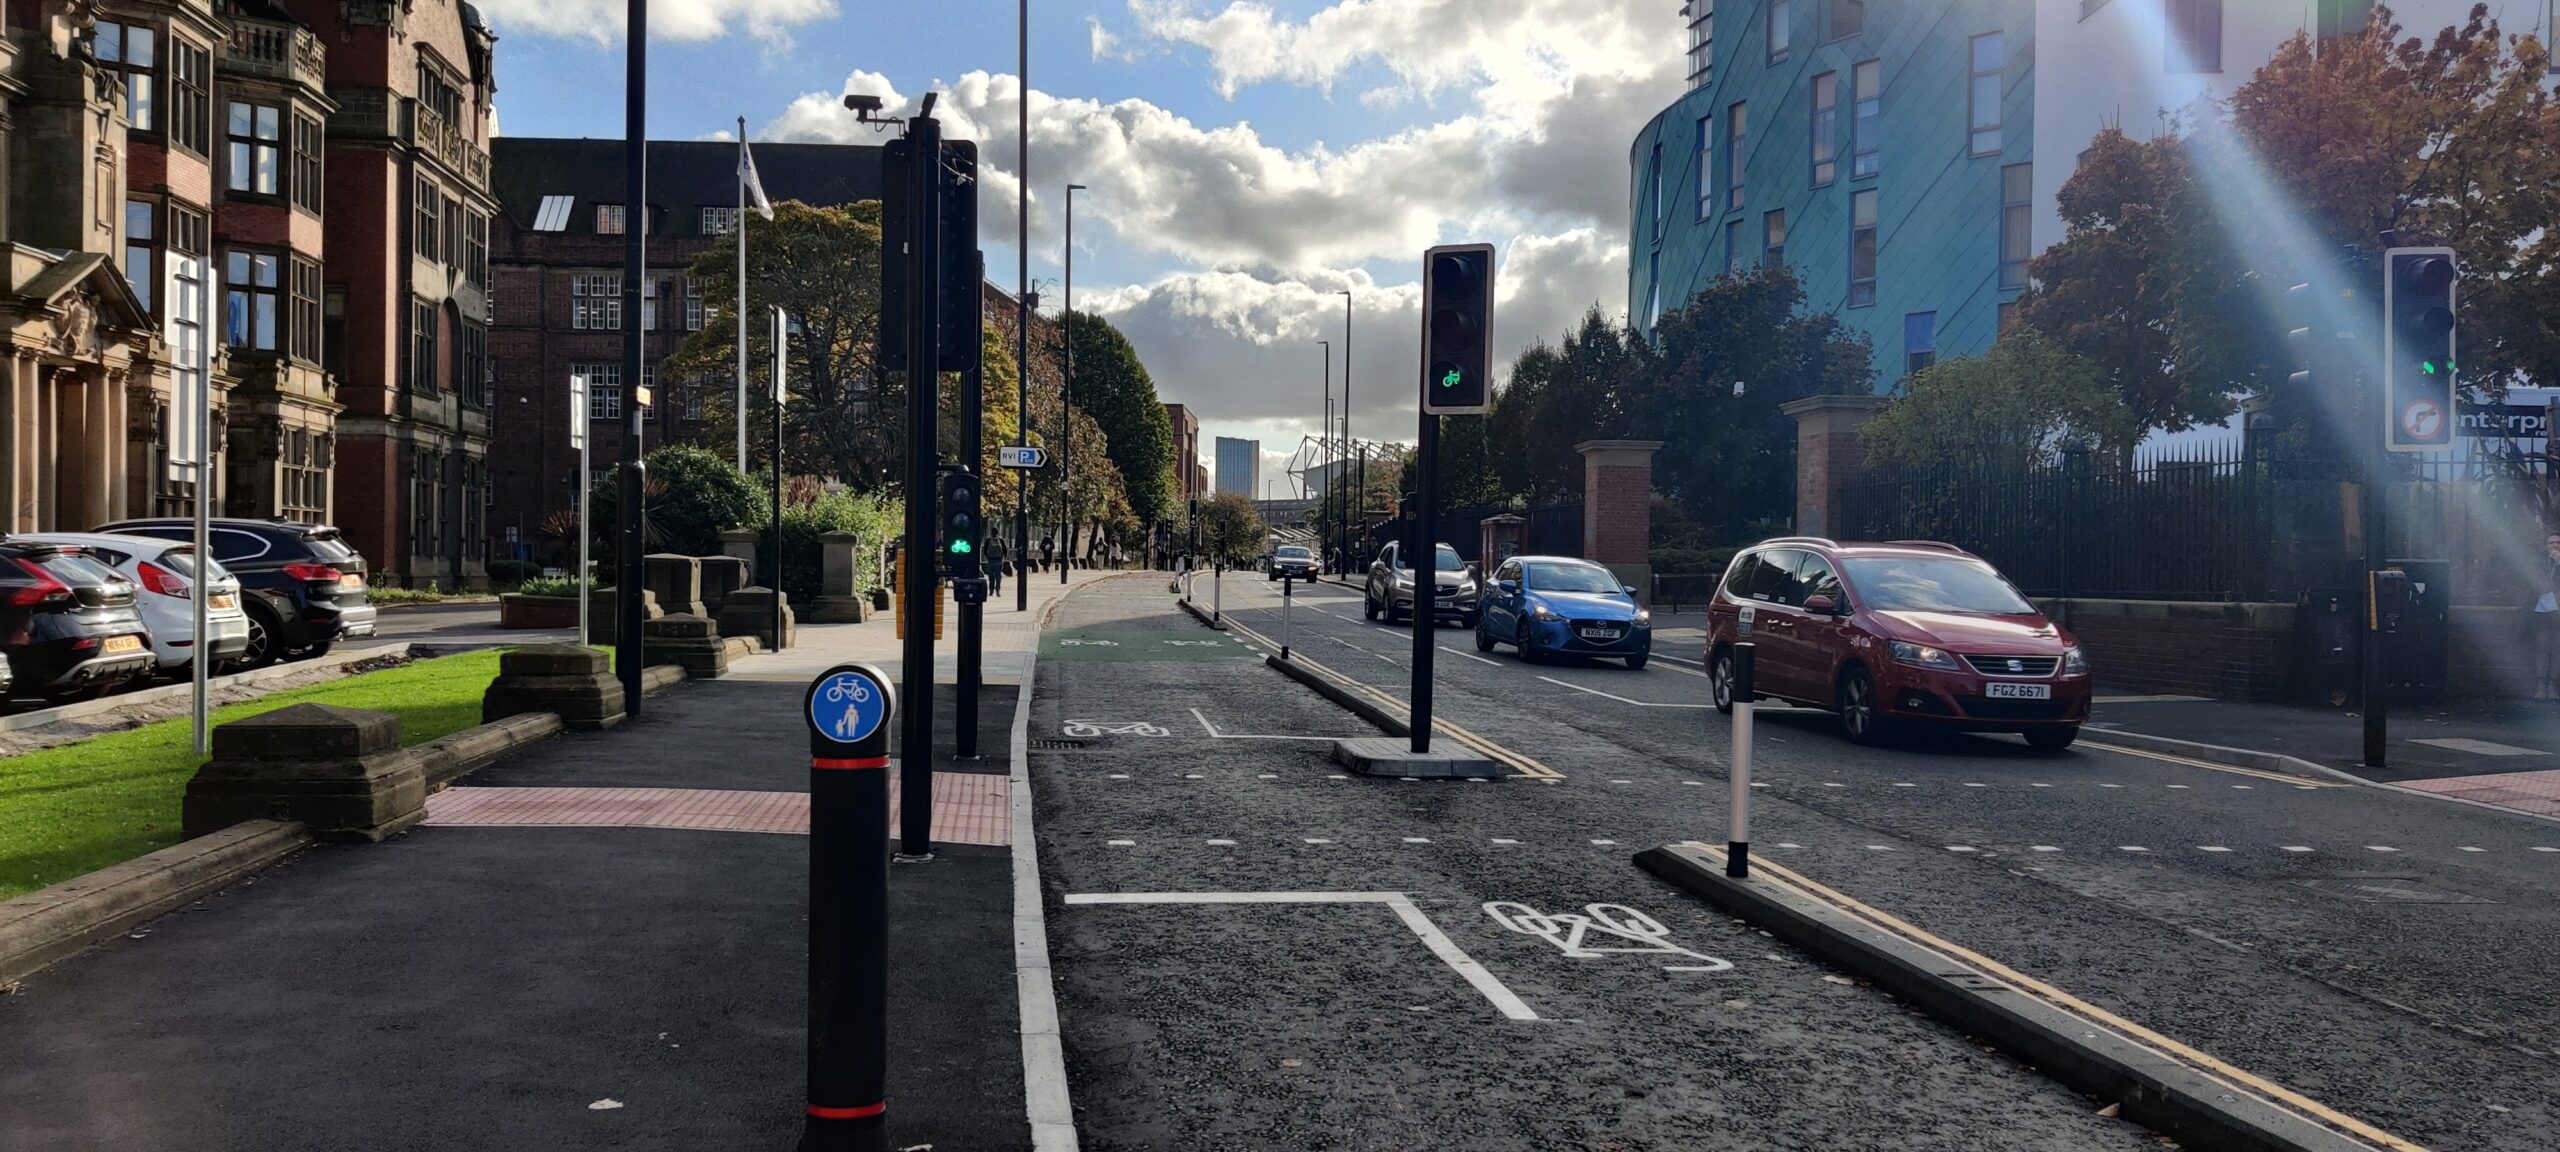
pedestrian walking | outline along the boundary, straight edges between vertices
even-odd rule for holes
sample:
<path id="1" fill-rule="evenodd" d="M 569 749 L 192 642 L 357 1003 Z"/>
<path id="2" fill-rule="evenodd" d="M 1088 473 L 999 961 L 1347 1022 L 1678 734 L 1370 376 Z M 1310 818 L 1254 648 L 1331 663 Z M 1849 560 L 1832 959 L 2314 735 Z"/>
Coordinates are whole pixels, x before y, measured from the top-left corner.
<path id="1" fill-rule="evenodd" d="M 1040 544 L 1041 562 L 1041 571 L 1047 571 L 1051 566 L 1056 547 L 1054 536 L 1044 531 Z"/>
<path id="2" fill-rule="evenodd" d="M 985 552 L 991 595 L 1001 593 L 1009 549 L 1002 535 L 994 535 L 987 542 Z"/>
<path id="3" fill-rule="evenodd" d="M 2560 530 L 2546 533 L 2546 550 L 2541 567 L 2537 599 L 2532 607 L 2531 623 L 2534 652 L 2537 700 L 2560 700 Z"/>

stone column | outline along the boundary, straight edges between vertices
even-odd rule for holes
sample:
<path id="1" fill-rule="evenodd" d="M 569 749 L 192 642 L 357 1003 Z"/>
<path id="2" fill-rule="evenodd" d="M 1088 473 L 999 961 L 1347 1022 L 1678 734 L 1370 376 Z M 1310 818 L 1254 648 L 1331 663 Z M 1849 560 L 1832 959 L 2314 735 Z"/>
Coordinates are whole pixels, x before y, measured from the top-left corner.
<path id="1" fill-rule="evenodd" d="M 1651 462 L 1662 441 L 1594 440 L 1574 445 L 1585 460 L 1584 558 L 1609 568 L 1625 584 L 1635 588 L 1638 603 L 1650 605 L 1652 575 L 1649 557 L 1650 502 L 1653 496 Z"/>
<path id="2" fill-rule="evenodd" d="M 16 352 L 8 359 L 6 383 L 0 383 L 0 436 L 5 436 L 6 462 L 0 469 L 0 532 L 17 532 L 26 528 L 23 516 L 25 490 L 22 485 L 27 469 L 23 424 L 25 417 L 25 382 L 32 359 L 24 352 Z"/>
<path id="3" fill-rule="evenodd" d="M 36 390 L 39 404 L 35 434 L 35 450 L 32 455 L 37 496 L 37 506 L 34 527 L 40 531 L 57 528 L 61 487 L 58 470 L 60 425 L 62 418 L 61 394 L 65 385 L 61 373 L 55 373 L 53 380 L 40 382 Z"/>
<path id="4" fill-rule="evenodd" d="M 1780 411 L 1796 420 L 1798 431 L 1796 461 L 1797 495 L 1794 531 L 1806 535 L 1827 536 L 1844 530 L 1840 520 L 1840 491 L 1864 474 L 1866 454 L 1860 430 L 1886 403 L 1882 397 L 1867 395 L 1824 395 L 1809 397 L 1782 405 Z"/>
<path id="5" fill-rule="evenodd" d="M 130 415 L 129 373 L 125 370 L 112 370 L 106 380 L 107 406 L 106 441 L 102 446 L 106 454 L 107 506 L 104 519 L 120 519 L 133 515 L 135 511 L 130 505 L 129 468 L 132 439 Z"/>

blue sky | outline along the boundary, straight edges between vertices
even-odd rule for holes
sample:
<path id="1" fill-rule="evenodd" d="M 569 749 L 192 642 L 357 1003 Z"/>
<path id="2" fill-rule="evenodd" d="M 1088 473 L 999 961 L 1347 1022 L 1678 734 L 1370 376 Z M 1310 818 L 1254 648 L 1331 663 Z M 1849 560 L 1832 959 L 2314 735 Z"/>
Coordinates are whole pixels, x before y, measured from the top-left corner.
<path id="1" fill-rule="evenodd" d="M 1077 198 L 1077 306 L 1109 315 L 1136 344 L 1165 398 L 1201 412 L 1204 438 L 1234 434 L 1264 441 L 1266 477 L 1319 421 L 1322 337 L 1342 343 L 1342 289 L 1354 292 L 1359 436 L 1410 440 L 1420 251 L 1432 243 L 1489 240 L 1503 249 L 1503 351 L 1559 334 L 1588 306 L 1623 312 L 1625 147 L 1643 121 L 1680 92 L 1677 4 L 1651 0 L 1032 0 L 1032 275 L 1054 292 L 1063 242 L 1059 189 L 1072 178 L 1092 187 Z M 877 141 L 835 105 L 849 81 L 908 106 L 929 87 L 942 89 L 945 129 L 986 142 L 990 278 L 1012 283 L 1015 3 L 1003 0 L 888 5 L 851 0 L 653 0 L 651 137 L 676 140 L 730 131 L 743 114 L 752 139 Z M 620 0 L 481 0 L 497 32 L 500 129 L 519 136 L 620 136 L 623 59 Z"/>

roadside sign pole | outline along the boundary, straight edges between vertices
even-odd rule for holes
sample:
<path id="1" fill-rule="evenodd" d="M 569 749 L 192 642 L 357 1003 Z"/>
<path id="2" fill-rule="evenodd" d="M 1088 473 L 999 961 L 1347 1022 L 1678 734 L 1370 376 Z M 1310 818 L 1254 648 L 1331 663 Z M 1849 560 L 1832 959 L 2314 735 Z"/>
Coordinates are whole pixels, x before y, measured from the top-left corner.
<path id="1" fill-rule="evenodd" d="M 1734 645 L 1732 678 L 1728 688 L 1732 703 L 1731 723 L 1732 741 L 1730 772 L 1730 822 L 1726 870 L 1728 878 L 1747 879 L 1750 836 L 1749 801 L 1755 701 L 1754 678 L 1754 644 L 1745 642 Z"/>
<path id="2" fill-rule="evenodd" d="M 772 544 L 768 582 L 773 592 L 771 621 L 774 637 L 774 650 L 779 651 L 784 642 L 785 601 L 781 591 L 782 581 L 784 528 L 782 514 L 783 454 L 783 408 L 787 398 L 786 367 L 786 345 L 788 321 L 784 308 L 773 306 L 773 362 L 771 424 L 772 447 L 770 505 Z M 742 430 L 745 422 L 742 390 L 740 423 Z M 741 461 L 744 442 L 741 438 Z M 744 228 L 742 211 L 740 228 Z"/>
<path id="3" fill-rule="evenodd" d="M 800 1152 L 881 1152 L 886 1147 L 885 1116 L 889 766 L 889 720 L 897 705 L 886 675 L 867 665 L 842 663 L 812 681 L 803 700 L 810 745 L 806 1108 Z"/>
<path id="4" fill-rule="evenodd" d="M 192 727 L 196 756 L 210 755 L 209 680 L 211 676 L 208 609 L 210 578 L 214 565 L 209 536 L 210 494 L 214 476 L 210 448 L 211 395 L 212 389 L 210 371 L 213 333 L 213 271 L 209 262 L 195 283 L 199 292 L 195 399 L 199 407 L 194 422 L 195 485 L 192 532 L 196 568 L 191 608 L 195 653 L 190 662 Z"/>
<path id="5" fill-rule="evenodd" d="M 960 572 L 955 573 L 955 585 L 968 584 L 969 594 L 956 596 L 958 661 L 955 708 L 955 759 L 978 760 L 978 717 L 982 678 L 984 597 L 975 586 L 984 577 L 980 552 L 967 553 Z M 983 480 L 983 359 L 975 354 L 984 341 L 984 306 L 981 302 L 966 326 L 972 334 L 972 356 L 962 378 L 960 394 L 960 458 L 973 479 Z M 971 251 L 957 257 L 968 264 L 973 285 L 984 283 L 984 253 Z M 973 189 L 958 194 L 975 195 Z M 973 548 L 984 541 L 971 541 Z"/>
<path id="6" fill-rule="evenodd" d="M 1402 557 L 1413 577 L 1413 627 L 1411 685 L 1411 752 L 1418 754 L 1429 753 L 1437 621 L 1436 477 L 1440 418 L 1426 412 L 1419 417 L 1417 452 L 1416 508 L 1411 537 Z M 1392 581 L 1387 602 L 1392 610 Z"/>
<path id="7" fill-rule="evenodd" d="M 622 375 L 626 401 L 638 395 L 644 361 L 643 291 L 648 273 L 645 262 L 647 186 L 646 83 L 648 0 L 627 0 L 624 204 L 638 207 L 642 225 L 627 227 L 624 241 Z M 615 667 L 623 688 L 625 714 L 636 719 L 644 710 L 643 674 L 646 666 L 643 606 L 645 535 L 645 482 L 643 405 L 626 402 L 622 407 L 623 434 L 617 505 L 618 583 Z"/>
<path id="8" fill-rule="evenodd" d="M 578 600 L 578 645 L 584 647 L 590 645 L 591 560 L 590 556 L 592 533 L 589 517 L 589 504 L 593 478 L 589 432 L 588 376 L 574 373 L 571 378 L 569 426 L 580 464 L 577 480 L 576 518 L 578 535 L 577 566 L 574 583 Z"/>

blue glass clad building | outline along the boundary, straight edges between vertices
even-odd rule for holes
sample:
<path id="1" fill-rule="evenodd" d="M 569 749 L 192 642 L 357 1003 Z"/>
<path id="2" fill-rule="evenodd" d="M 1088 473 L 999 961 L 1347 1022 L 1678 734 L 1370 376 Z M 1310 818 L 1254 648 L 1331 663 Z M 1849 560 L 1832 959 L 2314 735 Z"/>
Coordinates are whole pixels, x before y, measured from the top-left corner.
<path id="1" fill-rule="evenodd" d="M 1880 388 L 1937 357 L 1987 348 L 2025 279 L 2033 223 L 2035 0 L 1694 0 L 1678 10 L 1689 34 L 1690 92 L 1646 124 L 1631 151 L 1630 323 L 1641 331 L 1726 270 L 1785 261 L 1802 283 L 1812 309 L 1833 311 L 1873 340 Z"/>

